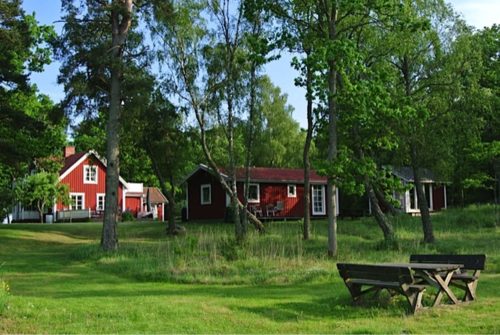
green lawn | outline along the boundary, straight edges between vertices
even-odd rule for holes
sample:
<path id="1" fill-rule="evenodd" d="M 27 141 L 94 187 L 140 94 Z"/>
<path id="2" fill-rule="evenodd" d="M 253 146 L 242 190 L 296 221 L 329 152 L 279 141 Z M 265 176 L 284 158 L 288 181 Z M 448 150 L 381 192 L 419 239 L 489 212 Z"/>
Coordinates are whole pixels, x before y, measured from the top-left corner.
<path id="1" fill-rule="evenodd" d="M 396 220 L 396 229 L 400 244 L 389 249 L 383 246 L 379 230 L 371 219 L 339 221 L 339 255 L 335 261 L 325 257 L 326 223 L 322 221 L 314 222 L 312 241 L 302 241 L 300 237 L 300 222 L 273 222 L 268 225 L 268 233 L 260 237 L 252 232 L 243 249 L 232 243 L 232 225 L 216 223 L 190 223 L 186 225 L 188 232 L 184 237 L 168 238 L 163 235 L 164 227 L 159 223 L 119 223 L 120 250 L 113 254 L 104 254 L 97 249 L 101 225 L 93 223 L 40 225 L 0 225 L 0 277 L 11 286 L 4 309 L 0 292 L 0 333 L 342 333 L 500 333 L 500 233 L 494 224 L 492 207 L 476 207 L 461 211 L 451 211 L 433 217 L 437 242 L 429 247 L 421 243 L 421 226 L 418 218 L 401 217 Z M 410 254 L 415 252 L 438 253 L 487 253 L 487 269 L 481 275 L 478 287 L 478 300 L 469 304 L 426 309 L 414 316 L 408 315 L 406 303 L 401 297 L 391 300 L 385 297 L 376 301 L 368 301 L 362 306 L 352 306 L 348 292 L 334 267 L 336 261 L 370 262 L 407 261 Z"/>

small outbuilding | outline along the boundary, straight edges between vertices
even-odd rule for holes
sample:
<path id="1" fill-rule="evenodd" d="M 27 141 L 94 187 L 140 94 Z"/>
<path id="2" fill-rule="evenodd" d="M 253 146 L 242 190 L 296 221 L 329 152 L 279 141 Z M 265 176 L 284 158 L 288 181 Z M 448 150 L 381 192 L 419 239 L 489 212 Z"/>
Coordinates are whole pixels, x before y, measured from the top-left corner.
<path id="1" fill-rule="evenodd" d="M 419 214 L 420 210 L 418 204 L 418 198 L 415 186 L 414 185 L 414 178 L 413 169 L 409 167 L 399 167 L 397 168 L 391 168 L 391 173 L 395 176 L 400 179 L 403 185 L 407 186 L 407 190 L 403 192 L 393 192 L 394 199 L 398 200 L 402 211 L 409 214 Z M 447 201 L 446 184 L 443 182 L 437 181 L 433 172 L 427 169 L 422 169 L 422 182 L 427 200 L 429 204 L 429 208 L 430 212 L 439 211 L 447 208 Z"/>

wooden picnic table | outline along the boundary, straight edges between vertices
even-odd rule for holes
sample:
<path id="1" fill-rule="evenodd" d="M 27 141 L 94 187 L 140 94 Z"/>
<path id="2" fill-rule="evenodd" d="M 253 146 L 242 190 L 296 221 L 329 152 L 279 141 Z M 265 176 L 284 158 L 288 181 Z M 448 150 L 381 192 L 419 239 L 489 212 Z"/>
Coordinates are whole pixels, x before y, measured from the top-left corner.
<path id="1" fill-rule="evenodd" d="M 463 264 L 459 271 L 456 271 L 453 275 L 451 279 L 450 285 L 459 289 L 464 292 L 462 299 L 463 302 L 468 302 L 476 299 L 476 291 L 479 278 L 481 271 L 485 269 L 486 255 L 484 254 L 412 254 L 410 257 L 410 263 L 429 263 L 452 264 Z"/>
<path id="2" fill-rule="evenodd" d="M 418 284 L 426 284 L 434 287 L 438 290 L 432 306 L 436 306 L 440 304 L 442 299 L 445 294 L 453 304 L 457 304 L 460 302 L 450 288 L 450 283 L 454 273 L 463 267 L 463 264 L 425 263 L 382 263 L 377 265 L 385 267 L 408 268 L 414 272 L 414 277 L 418 279 Z"/>

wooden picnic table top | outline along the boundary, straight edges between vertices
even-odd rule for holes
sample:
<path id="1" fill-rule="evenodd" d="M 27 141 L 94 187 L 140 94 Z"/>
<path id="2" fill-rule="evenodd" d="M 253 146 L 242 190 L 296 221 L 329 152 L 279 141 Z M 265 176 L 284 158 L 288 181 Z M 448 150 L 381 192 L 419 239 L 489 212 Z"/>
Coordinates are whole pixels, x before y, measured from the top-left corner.
<path id="1" fill-rule="evenodd" d="M 374 265 L 389 267 L 393 267 L 410 268 L 414 270 L 418 270 L 441 271 L 451 271 L 456 270 L 463 267 L 463 264 L 452 264 L 432 263 L 379 263 Z"/>

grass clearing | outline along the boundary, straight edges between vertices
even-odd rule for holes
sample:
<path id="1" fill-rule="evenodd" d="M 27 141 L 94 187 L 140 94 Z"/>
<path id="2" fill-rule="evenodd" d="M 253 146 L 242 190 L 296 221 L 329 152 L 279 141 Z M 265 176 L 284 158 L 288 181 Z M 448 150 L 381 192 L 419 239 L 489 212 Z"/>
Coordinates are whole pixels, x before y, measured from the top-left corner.
<path id="1" fill-rule="evenodd" d="M 398 217 L 395 223 L 399 244 L 390 250 L 383 246 L 381 234 L 371 218 L 339 221 L 339 253 L 336 261 L 326 258 L 326 221 L 314 221 L 312 240 L 303 242 L 300 235 L 301 222 L 271 222 L 264 236 L 251 232 L 245 246 L 241 248 L 233 244 L 233 225 L 218 223 L 190 223 L 186 225 L 188 232 L 186 237 L 168 238 L 163 234 L 164 226 L 158 223 L 119 223 L 120 250 L 108 255 L 97 248 L 102 224 L 93 223 L 40 225 L 0 225 L 0 278 L 10 285 L 10 292 L 0 296 L 0 333 L 342 333 L 500 333 L 500 248 L 498 227 L 494 225 L 493 207 L 484 206 L 451 211 L 433 216 L 437 242 L 429 246 L 421 243 L 421 226 L 418 218 Z M 407 307 L 402 297 L 367 302 L 362 306 L 352 306 L 349 294 L 336 270 L 335 261 L 370 262 L 407 262 L 410 254 L 417 253 L 487 253 L 487 263 L 478 285 L 478 300 L 469 304 L 428 309 L 414 316 L 406 315 Z M 2 297 L 5 297 L 5 308 L 1 309 Z"/>

